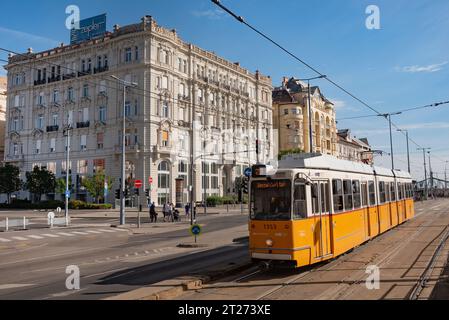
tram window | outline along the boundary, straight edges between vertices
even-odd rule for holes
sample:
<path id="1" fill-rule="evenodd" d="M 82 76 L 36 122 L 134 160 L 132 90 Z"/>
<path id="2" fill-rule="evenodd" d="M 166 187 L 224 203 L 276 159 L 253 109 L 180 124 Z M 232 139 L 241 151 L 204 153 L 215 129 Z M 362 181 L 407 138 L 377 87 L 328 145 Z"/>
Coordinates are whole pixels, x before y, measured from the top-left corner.
<path id="1" fill-rule="evenodd" d="M 354 208 L 360 208 L 361 206 L 361 197 L 360 182 L 356 180 L 353 180 L 352 183 L 353 194 L 354 204 Z"/>
<path id="2" fill-rule="evenodd" d="M 361 187 L 362 195 L 362 203 L 363 207 L 366 207 L 368 204 L 367 187 L 367 183 L 365 182 L 363 182 L 361 186 L 363 187 Z"/>
<path id="3" fill-rule="evenodd" d="M 391 200 L 392 202 L 396 201 L 396 196 L 395 183 L 393 182 L 390 183 L 391 196 Z"/>
<path id="4" fill-rule="evenodd" d="M 332 182 L 333 195 L 334 211 L 335 212 L 339 212 L 343 211 L 344 206 L 343 205 L 343 190 L 342 181 L 335 178 Z"/>
<path id="5" fill-rule="evenodd" d="M 398 200 L 402 200 L 403 199 L 402 192 L 402 187 L 401 183 L 398 182 L 397 184 L 398 192 Z"/>
<path id="6" fill-rule="evenodd" d="M 322 212 L 324 213 L 328 213 L 329 211 L 329 184 L 327 183 L 322 183 L 320 184 L 321 196 L 321 204 Z"/>
<path id="7" fill-rule="evenodd" d="M 311 185 L 312 204 L 312 210 L 313 214 L 318 214 L 320 213 L 319 204 L 319 194 L 318 183 L 315 183 Z"/>
<path id="8" fill-rule="evenodd" d="M 381 181 L 379 183 L 379 197 L 380 203 L 385 203 L 386 199 L 385 186 L 385 182 Z"/>
<path id="9" fill-rule="evenodd" d="M 376 200 L 375 185 L 373 181 L 369 181 L 369 185 L 368 183 L 369 189 L 369 202 L 370 206 L 372 206 L 376 205 Z"/>
<path id="10" fill-rule="evenodd" d="M 299 182 L 295 182 L 294 191 L 294 203 L 293 218 L 296 220 L 308 218 L 307 217 L 306 192 L 306 188 L 305 183 Z"/>
<path id="11" fill-rule="evenodd" d="M 405 189 L 405 184 L 402 184 L 402 199 L 405 199 L 406 198 Z"/>
<path id="12" fill-rule="evenodd" d="M 353 208 L 353 199 L 352 188 L 352 184 L 351 180 L 344 180 L 343 185 L 344 192 L 344 196 L 345 210 L 352 210 Z"/>
<path id="13" fill-rule="evenodd" d="M 386 202 L 390 202 L 390 187 L 388 182 L 386 182 L 385 185 Z"/>

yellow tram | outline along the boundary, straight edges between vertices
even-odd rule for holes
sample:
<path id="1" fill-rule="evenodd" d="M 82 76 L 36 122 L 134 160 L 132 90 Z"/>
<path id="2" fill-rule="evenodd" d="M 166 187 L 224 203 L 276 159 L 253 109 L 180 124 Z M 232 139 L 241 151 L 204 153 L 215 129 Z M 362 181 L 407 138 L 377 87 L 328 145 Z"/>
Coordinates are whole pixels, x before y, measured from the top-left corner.
<path id="1" fill-rule="evenodd" d="M 411 177 L 409 173 L 337 159 L 331 156 L 318 154 L 301 154 L 284 157 L 276 171 L 271 172 L 267 166 L 254 166 L 250 186 L 250 200 L 249 243 L 251 258 L 255 260 L 288 262 L 297 267 L 309 265 L 334 258 L 363 243 L 414 217 L 413 189 Z"/>

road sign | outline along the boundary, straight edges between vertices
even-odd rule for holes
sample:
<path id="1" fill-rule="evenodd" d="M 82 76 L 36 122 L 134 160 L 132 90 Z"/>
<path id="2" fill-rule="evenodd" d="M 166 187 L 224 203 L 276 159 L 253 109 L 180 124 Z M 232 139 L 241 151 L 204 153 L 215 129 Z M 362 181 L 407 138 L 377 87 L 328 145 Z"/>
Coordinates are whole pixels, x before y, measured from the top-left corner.
<path id="1" fill-rule="evenodd" d="M 150 185 L 153 184 L 153 178 L 151 177 L 149 177 L 149 183 Z"/>
<path id="2" fill-rule="evenodd" d="M 142 187 L 142 185 L 143 185 L 141 180 L 135 180 L 134 185 L 134 187 L 138 189 Z"/>
<path id="3" fill-rule="evenodd" d="M 71 194 L 70 195 L 70 190 L 66 190 L 65 195 L 66 198 L 70 198 Z"/>
<path id="4" fill-rule="evenodd" d="M 252 173 L 252 168 L 246 168 L 244 172 L 244 175 L 247 177 L 251 177 Z"/>
<path id="5" fill-rule="evenodd" d="M 190 229 L 191 234 L 195 236 L 195 237 L 200 235 L 202 231 L 202 229 L 200 225 L 192 225 Z"/>

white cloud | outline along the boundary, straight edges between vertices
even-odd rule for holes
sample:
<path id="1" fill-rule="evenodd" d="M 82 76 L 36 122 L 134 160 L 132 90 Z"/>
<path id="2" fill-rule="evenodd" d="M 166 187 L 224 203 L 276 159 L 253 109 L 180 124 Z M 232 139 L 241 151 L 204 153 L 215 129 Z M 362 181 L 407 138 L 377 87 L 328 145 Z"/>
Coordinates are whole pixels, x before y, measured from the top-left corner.
<path id="1" fill-rule="evenodd" d="M 334 105 L 335 109 L 340 111 L 344 110 L 347 111 L 360 111 L 360 109 L 355 107 L 349 106 L 347 105 L 346 101 L 335 99 L 329 99 Z"/>
<path id="2" fill-rule="evenodd" d="M 6 28 L 0 26 L 0 34 L 6 35 L 11 37 L 29 42 L 37 43 L 41 45 L 57 46 L 60 42 L 52 39 L 32 34 L 16 30 L 14 30 Z"/>
<path id="3" fill-rule="evenodd" d="M 192 11 L 192 14 L 196 17 L 201 18 L 205 18 L 213 20 L 217 20 L 222 18 L 224 17 L 224 13 L 223 11 L 219 9 L 213 9 L 215 10 L 208 9 L 210 10 L 196 11 L 198 10 Z"/>
<path id="4" fill-rule="evenodd" d="M 433 64 L 425 66 L 421 66 L 417 65 L 400 67 L 396 67 L 395 70 L 399 72 L 412 73 L 420 73 L 424 72 L 429 73 L 436 72 L 442 70 L 444 65 L 445 65 L 449 62 L 446 61 L 438 64 Z"/>

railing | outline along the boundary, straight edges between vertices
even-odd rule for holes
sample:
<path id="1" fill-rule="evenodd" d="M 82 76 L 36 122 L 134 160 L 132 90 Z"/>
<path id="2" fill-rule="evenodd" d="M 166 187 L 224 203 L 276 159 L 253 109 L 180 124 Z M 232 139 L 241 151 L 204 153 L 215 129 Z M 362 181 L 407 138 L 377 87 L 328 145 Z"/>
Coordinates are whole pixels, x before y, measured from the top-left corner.
<path id="1" fill-rule="evenodd" d="M 102 67 L 94 68 L 94 74 L 105 72 L 109 70 L 109 67 L 108 66 L 104 66 Z"/>
<path id="2" fill-rule="evenodd" d="M 56 82 L 61 80 L 61 76 L 59 75 L 57 76 L 56 76 L 48 78 L 48 83 L 51 83 Z"/>
<path id="3" fill-rule="evenodd" d="M 90 121 L 87 121 L 83 122 L 77 122 L 77 128 L 88 128 L 90 125 Z"/>
<path id="4" fill-rule="evenodd" d="M 74 78 L 76 78 L 76 72 L 75 74 L 74 72 L 69 74 L 63 75 L 62 79 L 64 80 L 68 80 Z"/>
<path id="5" fill-rule="evenodd" d="M 46 82 L 47 84 L 46 79 L 41 79 L 43 80 L 35 80 L 34 83 L 35 86 L 40 85 L 46 84 Z"/>
<path id="6" fill-rule="evenodd" d="M 92 74 L 92 70 L 90 69 L 88 69 L 88 70 L 80 72 L 78 72 L 78 77 L 82 77 L 85 76 L 90 75 Z"/>
<path id="7" fill-rule="evenodd" d="M 47 126 L 46 131 L 49 132 L 54 132 L 59 130 L 59 126 L 58 125 L 55 125 L 51 126 Z"/>

